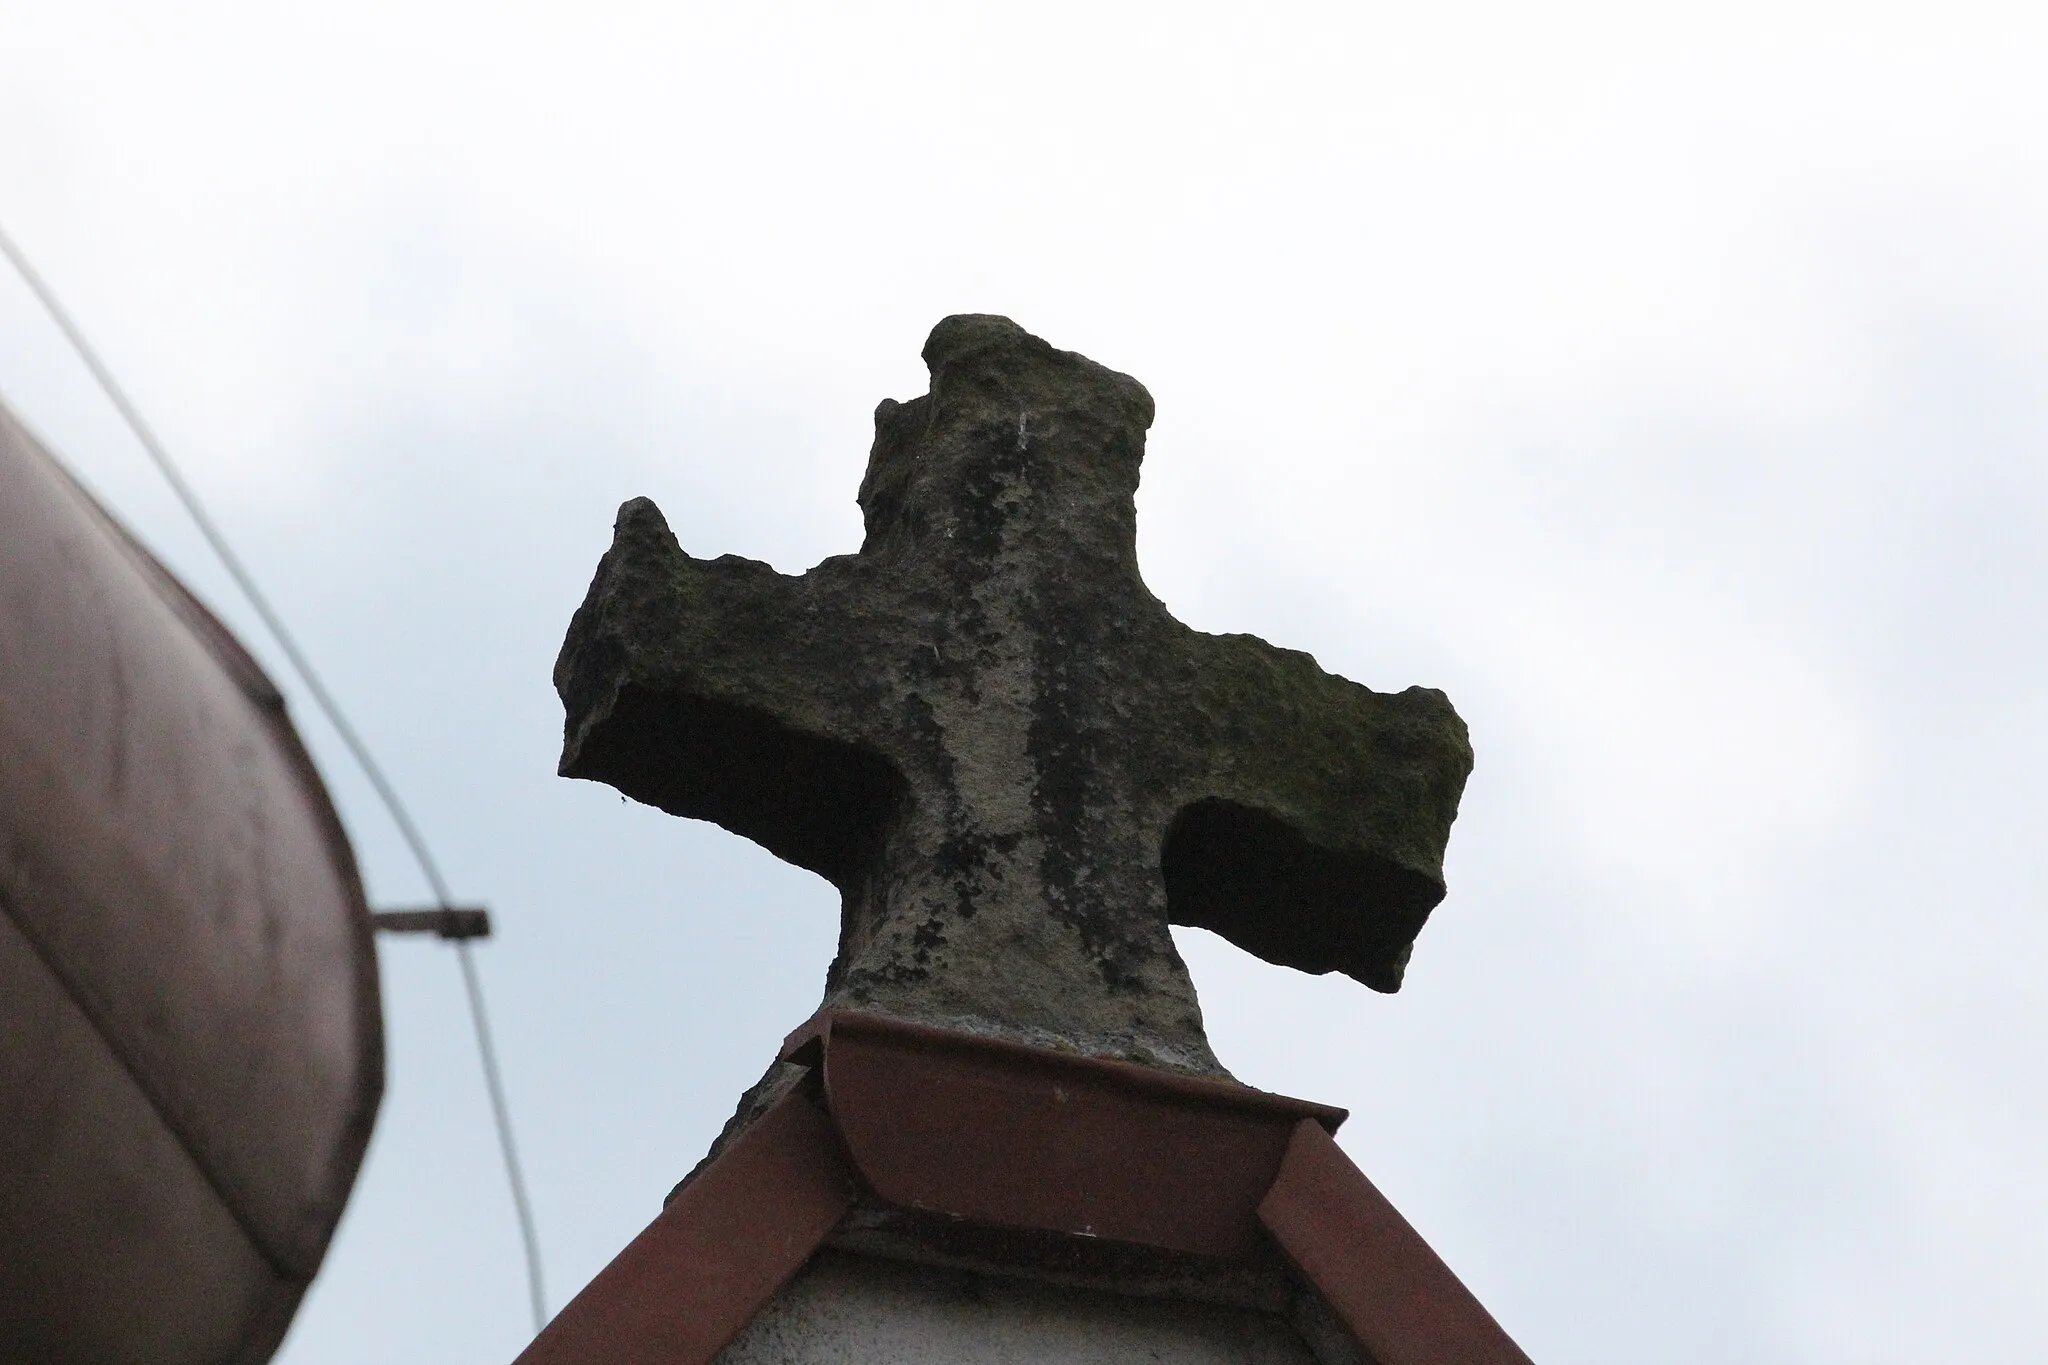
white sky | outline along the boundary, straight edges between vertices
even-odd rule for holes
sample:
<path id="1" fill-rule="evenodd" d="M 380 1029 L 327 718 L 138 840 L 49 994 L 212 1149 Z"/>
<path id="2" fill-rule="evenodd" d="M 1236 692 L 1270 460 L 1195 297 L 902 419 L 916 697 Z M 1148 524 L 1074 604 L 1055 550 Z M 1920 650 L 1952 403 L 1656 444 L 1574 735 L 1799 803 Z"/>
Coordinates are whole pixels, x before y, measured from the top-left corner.
<path id="1" fill-rule="evenodd" d="M 819 990 L 836 929 L 830 888 L 742 842 L 556 779 L 552 657 L 623 497 L 654 495 L 694 554 L 747 553 L 793 572 L 858 544 L 857 487 L 877 399 L 922 393 L 921 339 L 944 313 L 993 310 L 1145 381 L 1160 406 L 1141 498 L 1141 556 L 1152 587 L 1193 626 L 1256 632 L 1375 687 L 1443 686 L 1468 718 L 1480 760 L 1450 849 L 1451 890 L 1398 997 L 1264 966 L 1198 933 L 1183 936 L 1221 1055 L 1246 1081 L 1352 1107 L 1345 1145 L 1539 1361 L 1894 1362 L 2048 1359 L 2048 1008 L 2044 1008 L 2048 528 L 2048 24 L 2022 7 L 1636 7 L 768 6 L 568 7 L 0 5 L 0 216 L 93 333 L 385 757 L 463 892 L 495 906 L 502 936 L 482 954 L 558 1306 L 646 1221 Z M 357 1196 L 283 1361 L 506 1362 L 525 1339 L 519 1258 L 450 958 L 432 945 L 384 948 L 392 1085 Z M 248 619 L 24 291 L 0 281 L 0 392 L 231 619 Z M 363 790 L 309 720 L 380 899 L 423 894 Z"/>

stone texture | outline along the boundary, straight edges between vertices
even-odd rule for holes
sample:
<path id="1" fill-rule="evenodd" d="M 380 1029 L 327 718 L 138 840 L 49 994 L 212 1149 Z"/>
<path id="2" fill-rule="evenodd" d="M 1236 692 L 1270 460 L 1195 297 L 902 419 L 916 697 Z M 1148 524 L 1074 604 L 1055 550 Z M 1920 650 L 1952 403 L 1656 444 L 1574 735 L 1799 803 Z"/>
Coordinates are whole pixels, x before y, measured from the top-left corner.
<path id="1" fill-rule="evenodd" d="M 1317 1365 L 1300 1333 L 1277 1317 L 1242 1308 L 1101 1294 L 879 1261 L 829 1252 L 814 1259 L 718 1357 L 719 1365 L 923 1365 L 1124 1365 L 1145 1360 L 1171 1365 Z"/>
<path id="2" fill-rule="evenodd" d="M 711 820 L 834 882 L 844 903 L 839 953 L 827 976 L 826 1002 L 1197 1072 L 1218 1072 L 1168 921 L 1210 928 L 1263 959 L 1313 972 L 1341 971 L 1380 991 L 1398 989 L 1413 939 L 1443 892 L 1440 861 L 1471 760 L 1464 725 L 1439 691 L 1376 693 L 1249 636 L 1199 634 L 1176 621 L 1140 580 L 1133 496 L 1153 402 L 1137 381 L 1045 343 L 1003 318 L 965 315 L 941 321 L 925 346 L 931 392 L 907 403 L 882 402 L 861 501 L 864 547 L 792 577 L 738 556 L 699 561 L 684 552 L 651 501 L 628 502 L 555 667 L 567 718 L 562 773 L 599 780 L 675 814 Z"/>

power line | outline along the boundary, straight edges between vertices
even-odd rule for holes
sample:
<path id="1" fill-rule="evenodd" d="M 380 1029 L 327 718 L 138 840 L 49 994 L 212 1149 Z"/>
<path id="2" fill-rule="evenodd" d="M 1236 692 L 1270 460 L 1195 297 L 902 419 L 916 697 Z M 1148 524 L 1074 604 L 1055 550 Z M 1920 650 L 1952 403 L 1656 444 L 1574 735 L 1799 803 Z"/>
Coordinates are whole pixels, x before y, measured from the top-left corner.
<path id="1" fill-rule="evenodd" d="M 443 912 L 456 911 L 453 897 L 424 838 L 386 775 L 208 512 L 181 471 L 56 296 L 1 224 L 0 254 L 4 254 L 64 336 L 169 485 L 372 786 L 402 836 Z M 479 1056 L 524 1247 L 535 1334 L 546 1324 L 546 1312 L 537 1234 L 516 1150 L 509 1112 L 477 972 L 467 938 L 454 939 L 478 1045 Z"/>

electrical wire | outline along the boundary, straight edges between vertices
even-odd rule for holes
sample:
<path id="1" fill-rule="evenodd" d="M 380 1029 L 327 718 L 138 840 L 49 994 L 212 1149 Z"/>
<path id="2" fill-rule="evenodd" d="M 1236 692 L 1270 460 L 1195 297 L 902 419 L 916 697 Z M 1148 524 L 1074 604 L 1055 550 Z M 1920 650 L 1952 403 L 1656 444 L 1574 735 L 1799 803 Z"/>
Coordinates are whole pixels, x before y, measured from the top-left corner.
<path id="1" fill-rule="evenodd" d="M 64 336 L 170 487 L 281 651 L 378 796 L 443 910 L 454 908 L 453 897 L 424 838 L 395 789 L 368 748 L 180 470 L 52 290 L 0 224 L 0 254 L 4 254 Z M 455 942 L 476 1036 L 480 1060 L 524 1248 L 535 1335 L 547 1322 L 537 1233 L 514 1142 L 512 1126 L 478 976 L 467 939 Z"/>

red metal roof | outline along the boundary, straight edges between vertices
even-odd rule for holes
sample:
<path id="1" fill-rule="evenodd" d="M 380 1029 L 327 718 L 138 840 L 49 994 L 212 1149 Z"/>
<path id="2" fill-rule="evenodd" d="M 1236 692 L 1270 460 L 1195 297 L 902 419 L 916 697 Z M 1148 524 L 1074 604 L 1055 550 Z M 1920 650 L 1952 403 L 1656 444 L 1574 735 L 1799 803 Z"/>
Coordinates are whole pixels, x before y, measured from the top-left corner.
<path id="1" fill-rule="evenodd" d="M 1330 1135 L 1344 1112 L 1232 1084 L 844 1011 L 824 1011 L 791 1037 L 784 1058 L 808 1067 L 806 1077 L 684 1185 L 656 1221 L 574 1299 L 520 1358 L 519 1365 L 707 1365 L 827 1240 L 857 1198 L 975 1226 L 1150 1248 L 1227 1267 L 1281 1254 L 1377 1365 L 1527 1365 L 1527 1358 L 1420 1237 L 1343 1154 Z"/>

